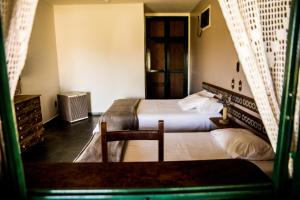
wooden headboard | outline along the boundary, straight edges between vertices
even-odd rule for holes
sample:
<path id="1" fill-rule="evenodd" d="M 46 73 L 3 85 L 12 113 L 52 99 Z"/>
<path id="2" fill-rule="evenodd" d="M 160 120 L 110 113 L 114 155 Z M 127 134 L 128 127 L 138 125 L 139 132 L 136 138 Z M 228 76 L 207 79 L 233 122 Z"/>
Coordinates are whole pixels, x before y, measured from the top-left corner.
<path id="1" fill-rule="evenodd" d="M 261 119 L 249 113 L 253 112 L 257 114 L 259 117 L 259 113 L 255 102 L 254 99 L 237 93 L 211 84 L 209 83 L 203 82 L 202 87 L 207 90 L 215 94 L 230 95 L 231 97 L 231 101 L 233 104 L 229 107 L 228 111 L 229 115 L 230 116 L 228 117 L 237 122 L 241 125 L 246 128 L 252 129 L 255 133 L 257 135 L 267 141 L 269 141 L 267 134 Z"/>

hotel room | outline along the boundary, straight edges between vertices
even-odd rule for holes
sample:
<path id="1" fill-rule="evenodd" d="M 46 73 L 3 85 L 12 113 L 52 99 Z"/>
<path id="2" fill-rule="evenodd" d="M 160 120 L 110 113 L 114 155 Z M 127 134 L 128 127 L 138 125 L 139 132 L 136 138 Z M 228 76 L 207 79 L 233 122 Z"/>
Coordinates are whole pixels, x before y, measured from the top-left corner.
<path id="1" fill-rule="evenodd" d="M 202 82 L 207 82 L 249 97 L 252 95 L 243 71 L 237 72 L 236 67 L 239 63 L 237 55 L 218 2 L 212 1 L 202 1 L 197 5 L 195 0 L 190 6 L 191 12 L 180 4 L 176 5 L 178 10 L 170 7 L 169 13 L 161 13 L 168 11 L 165 4 L 155 13 L 149 13 L 142 3 L 112 4 L 77 4 L 71 3 L 67 4 L 45 1 L 40 1 L 38 6 L 28 50 L 25 66 L 20 77 L 20 82 L 22 94 L 40 94 L 43 124 L 58 116 L 57 94 L 66 91 L 81 91 L 89 93 L 89 113 L 94 114 L 104 113 L 116 99 L 129 98 L 172 99 L 172 94 L 165 95 L 158 92 L 170 90 L 170 85 L 180 82 L 177 91 L 173 91 L 173 99 L 183 98 L 189 94 L 193 94 L 202 90 Z M 175 16 L 188 20 L 185 36 L 185 53 L 179 62 L 184 62 L 182 67 L 183 75 L 170 84 L 170 74 L 168 87 L 166 81 L 147 83 L 149 74 L 155 79 L 163 73 L 148 72 L 145 65 L 147 44 L 146 39 L 146 20 L 148 16 L 151 20 L 157 16 Z M 211 26 L 203 31 L 200 38 L 197 34 L 198 16 L 209 5 L 211 12 Z M 185 131 L 201 129 L 198 124 L 193 125 L 191 121 L 200 121 L 201 115 L 191 117 Z M 143 101 L 141 106 L 147 114 L 152 111 L 152 102 Z M 212 126 L 209 122 L 209 116 L 202 116 L 207 119 L 204 125 L 208 128 L 201 130 L 208 130 Z M 152 55 L 152 66 L 157 69 L 156 64 Z M 238 86 L 240 80 L 243 85 L 240 91 Z M 174 13 L 181 9 L 186 13 Z M 164 63 L 164 58 L 157 54 L 157 59 L 161 58 Z M 149 88 L 150 85 L 160 85 L 160 86 Z M 211 117 L 216 117 L 219 115 L 214 113 Z M 235 80 L 234 89 L 231 82 Z M 157 52 L 153 46 L 153 54 Z M 150 90 L 154 94 L 148 94 Z M 148 128 L 146 123 L 143 127 Z M 148 123 L 158 123 L 152 121 Z"/>
<path id="2" fill-rule="evenodd" d="M 90 103 L 89 112 L 96 114 L 105 112 L 115 99 L 124 98 L 146 98 L 146 70 L 145 63 L 146 35 L 146 23 L 145 16 L 173 16 L 184 17 L 189 20 L 187 39 L 186 60 L 186 91 L 185 95 L 201 91 L 203 82 L 207 82 L 239 93 L 249 97 L 253 97 L 243 72 L 236 72 L 236 66 L 239 60 L 219 5 L 214 1 L 201 1 L 197 6 L 197 1 L 193 1 L 189 9 L 178 3 L 177 10 L 163 5 L 154 13 L 149 13 L 149 9 L 142 3 L 136 3 L 116 4 L 112 3 L 104 4 L 77 4 L 72 1 L 68 4 L 63 4 L 64 1 L 42 1 L 38 4 L 25 66 L 20 77 L 22 94 L 41 94 L 43 122 L 47 122 L 57 116 L 58 112 L 55 102 L 59 93 L 63 91 L 84 91 L 90 93 Z M 201 37 L 197 36 L 198 19 L 199 13 L 210 5 L 211 9 L 211 26 L 202 32 Z M 237 85 L 240 80 L 244 85 L 240 92 Z M 236 81 L 234 90 L 230 87 L 232 79 Z M 175 13 L 182 10 L 186 12 Z"/>
<path id="3" fill-rule="evenodd" d="M 285 148 L 289 152 L 298 153 L 297 140 L 291 139 L 284 145 L 277 141 L 284 136 L 283 120 L 290 116 L 297 121 L 297 111 L 282 113 L 280 105 L 287 101 L 285 95 L 289 95 L 283 87 L 285 78 L 291 76 L 291 71 L 284 71 L 288 58 L 288 36 L 290 15 L 299 12 L 298 4 L 292 7 L 297 11 L 291 12 L 292 1 L 284 0 L 277 3 L 256 3 L 261 6 L 250 11 L 249 1 L 236 3 L 212 0 L 38 0 L 33 19 L 24 66 L 15 82 L 14 100 L 15 124 L 18 131 L 17 144 L 23 161 L 26 185 L 19 187 L 19 198 L 24 194 L 20 188 L 27 186 L 29 198 L 40 197 L 68 198 L 65 192 L 69 193 L 71 198 L 135 198 L 194 198 L 211 199 L 217 197 L 227 199 L 275 197 L 274 189 L 292 195 L 299 195 L 285 189 L 283 177 L 292 176 L 291 158 L 277 155 Z M 80 141 L 75 133 L 88 130 L 77 130 L 76 124 L 85 123 L 90 127 L 84 141 L 72 154 L 72 161 L 32 162 L 26 160 L 29 151 L 31 158 L 49 153 L 45 148 L 36 148 L 46 142 L 50 144 L 56 138 L 47 136 L 55 122 L 61 122 L 58 129 L 69 131 L 67 136 Z M 282 18 L 281 22 L 264 17 L 264 6 L 274 6 L 274 11 Z M 11 30 L 6 31 L 7 22 L 2 16 L 3 37 L 8 41 Z M 260 12 L 262 30 L 256 27 L 257 17 L 255 10 Z M 293 98 L 299 97 L 295 80 Z M 106 189 L 119 189 L 119 193 L 107 193 Z M 239 16 L 244 17 L 243 26 L 239 26 Z M 226 194 L 221 197 L 219 185 Z M 165 195 L 159 188 L 169 189 Z M 191 187 L 199 192 L 194 196 Z M 298 70 L 296 66 L 293 75 L 297 76 Z M 69 138 L 61 146 L 67 146 Z M 273 31 L 273 24 L 279 31 Z M 57 154 L 71 154 L 65 151 Z M 246 193 L 247 188 L 254 192 Z M 233 13 L 240 8 L 239 14 Z"/>

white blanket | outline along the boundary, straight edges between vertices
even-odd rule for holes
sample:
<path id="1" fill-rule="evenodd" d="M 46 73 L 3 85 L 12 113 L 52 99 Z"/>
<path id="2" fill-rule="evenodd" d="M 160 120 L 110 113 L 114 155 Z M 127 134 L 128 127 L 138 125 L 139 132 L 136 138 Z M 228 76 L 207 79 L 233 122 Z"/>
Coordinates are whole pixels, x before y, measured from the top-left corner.
<path id="1" fill-rule="evenodd" d="M 208 119 L 211 117 L 219 117 L 222 115 L 219 113 L 203 113 L 196 109 L 185 111 L 182 110 L 177 103 L 178 100 L 172 99 L 166 100 L 141 100 L 138 107 L 137 112 L 138 119 L 139 123 L 139 129 L 150 129 L 157 128 L 157 124 L 158 120 L 164 120 L 165 132 L 172 132 L 195 131 L 208 131 L 214 129 L 215 125 Z"/>
<path id="2" fill-rule="evenodd" d="M 229 159 L 232 157 L 225 152 L 214 139 L 210 132 L 186 132 L 182 133 L 164 133 L 164 160 L 167 161 L 194 160 L 200 160 L 223 159 Z M 124 162 L 133 162 L 154 161 L 158 161 L 158 146 L 157 141 L 129 141 L 126 149 L 124 158 Z M 251 161 L 263 170 L 267 175 L 271 177 L 273 168 L 273 161 Z"/>

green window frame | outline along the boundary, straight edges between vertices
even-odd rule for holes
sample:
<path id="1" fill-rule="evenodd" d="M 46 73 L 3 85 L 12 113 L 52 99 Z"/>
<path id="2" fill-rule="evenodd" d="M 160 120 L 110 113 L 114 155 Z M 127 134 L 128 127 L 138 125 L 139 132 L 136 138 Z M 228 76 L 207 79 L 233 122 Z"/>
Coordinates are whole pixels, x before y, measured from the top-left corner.
<path id="1" fill-rule="evenodd" d="M 251 199 L 273 197 L 276 195 L 283 195 L 291 198 L 300 198 L 300 193 L 298 189 L 300 188 L 300 139 L 298 142 L 298 148 L 294 155 L 294 176 L 292 180 L 288 177 L 288 164 L 293 127 L 293 118 L 294 114 L 298 81 L 300 53 L 299 26 L 300 13 L 299 8 L 299 1 L 293 0 L 291 9 L 290 26 L 288 37 L 288 46 L 285 76 L 285 82 L 283 90 L 282 102 L 280 120 L 280 124 L 273 176 L 273 184 L 257 184 L 237 185 L 215 186 L 208 186 L 180 188 L 132 189 L 93 189 L 95 190 L 81 189 L 77 190 L 41 189 L 28 190 L 26 186 L 22 162 L 18 140 L 13 106 L 10 97 L 5 54 L 4 41 L 2 31 L 2 25 L 0 32 L 0 57 L 1 61 L 0 76 L 0 104 L 3 135 L 2 155 L 3 161 L 3 171 L 1 171 L 2 179 L 6 181 L 0 185 L 2 190 L 8 195 L 13 198 L 22 199 L 101 199 L 105 198 L 118 199 L 126 198 L 135 199 L 235 199 Z"/>

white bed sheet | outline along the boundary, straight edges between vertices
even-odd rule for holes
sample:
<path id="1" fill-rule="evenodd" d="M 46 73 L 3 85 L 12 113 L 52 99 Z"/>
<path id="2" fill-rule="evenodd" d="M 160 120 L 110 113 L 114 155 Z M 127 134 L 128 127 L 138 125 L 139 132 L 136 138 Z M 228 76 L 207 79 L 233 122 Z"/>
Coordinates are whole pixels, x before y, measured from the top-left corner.
<path id="1" fill-rule="evenodd" d="M 138 107 L 137 112 L 139 123 L 139 129 L 152 129 L 157 127 L 158 120 L 164 120 L 165 132 L 181 132 L 188 131 L 186 132 L 193 131 L 208 131 L 216 128 L 214 124 L 208 119 L 211 117 L 219 117 L 222 115 L 219 113 L 202 113 L 196 110 L 196 109 L 185 111 L 182 110 L 177 103 L 179 101 L 176 99 L 169 99 L 167 100 L 141 100 Z"/>
<path id="2" fill-rule="evenodd" d="M 194 160 L 200 160 L 223 159 L 229 159 L 232 157 L 225 152 L 214 139 L 210 132 L 186 132 L 182 133 L 164 133 L 164 160 L 167 161 Z M 158 161 L 158 146 L 157 141 L 129 141 L 125 153 L 124 158 L 124 162 L 135 162 Z M 272 176 L 273 166 L 273 161 L 250 161 L 256 165 L 270 177 Z"/>

